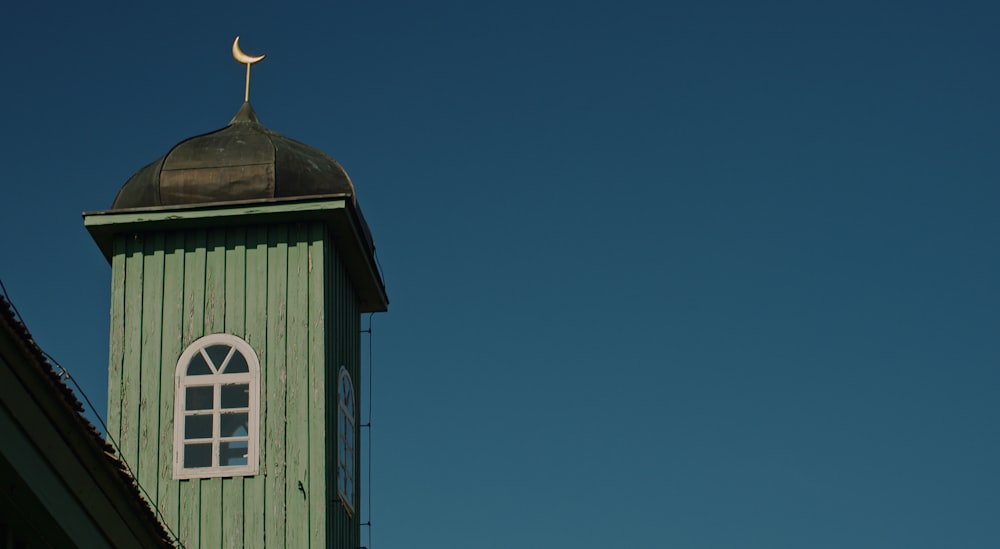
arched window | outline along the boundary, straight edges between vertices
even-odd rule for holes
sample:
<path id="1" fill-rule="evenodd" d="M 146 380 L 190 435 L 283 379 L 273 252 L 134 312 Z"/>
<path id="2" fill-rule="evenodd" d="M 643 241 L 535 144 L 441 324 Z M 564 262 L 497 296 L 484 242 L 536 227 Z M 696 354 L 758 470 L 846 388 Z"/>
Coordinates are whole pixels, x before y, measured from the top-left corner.
<path id="1" fill-rule="evenodd" d="M 338 458 L 337 480 L 339 496 L 349 512 L 353 513 L 355 506 L 355 482 L 356 476 L 354 467 L 355 461 L 355 407 L 354 390 L 350 375 L 345 367 L 341 366 L 339 371 L 338 382 Z"/>
<path id="2" fill-rule="evenodd" d="M 259 426 L 259 382 L 260 370 L 257 355 L 247 342 L 235 336 L 226 334 L 213 334 L 198 339 L 185 350 L 178 361 L 175 372 L 174 479 L 256 475 L 258 470 Z"/>

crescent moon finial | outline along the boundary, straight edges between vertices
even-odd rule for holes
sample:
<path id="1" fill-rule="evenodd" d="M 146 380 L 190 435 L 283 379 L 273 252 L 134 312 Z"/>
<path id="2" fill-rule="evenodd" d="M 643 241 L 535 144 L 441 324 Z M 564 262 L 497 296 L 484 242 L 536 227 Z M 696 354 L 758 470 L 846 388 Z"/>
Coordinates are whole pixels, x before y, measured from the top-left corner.
<path id="1" fill-rule="evenodd" d="M 239 36 L 237 36 L 234 41 L 232 47 L 232 54 L 235 60 L 240 63 L 246 65 L 246 75 L 245 94 L 244 101 L 248 102 L 249 98 L 250 66 L 264 59 L 266 55 L 254 56 L 250 56 L 243 52 L 239 45 Z"/>

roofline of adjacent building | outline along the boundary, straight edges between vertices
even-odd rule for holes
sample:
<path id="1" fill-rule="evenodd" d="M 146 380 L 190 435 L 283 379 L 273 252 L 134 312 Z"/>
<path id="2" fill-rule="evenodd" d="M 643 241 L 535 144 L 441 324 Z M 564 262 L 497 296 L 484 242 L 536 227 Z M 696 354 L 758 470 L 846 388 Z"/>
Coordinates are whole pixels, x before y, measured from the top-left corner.
<path id="1" fill-rule="evenodd" d="M 24 324 L 16 315 L 10 302 L 0 293 L 0 352 L 5 351 L 11 367 L 10 373 L 24 391 L 6 405 L 21 408 L 33 402 L 29 408 L 43 410 L 44 420 L 54 428 L 60 442 L 50 440 L 45 445 L 50 449 L 69 448 L 73 456 L 49 456 L 64 463 L 78 463 L 86 475 L 72 474 L 52 464 L 66 485 L 90 514 L 112 512 L 120 521 L 119 525 L 94 520 L 112 543 L 133 543 L 126 538 L 137 540 L 144 545 L 170 547 L 175 546 L 147 500 L 143 499 L 127 466 L 117 458 L 114 448 L 107 443 L 88 420 L 81 415 L 82 407 L 75 395 L 55 370 Z M 47 430 L 32 429 L 24 435 L 37 446 Z M 106 504 L 93 499 L 99 495 L 90 491 L 96 486 L 106 499 Z"/>

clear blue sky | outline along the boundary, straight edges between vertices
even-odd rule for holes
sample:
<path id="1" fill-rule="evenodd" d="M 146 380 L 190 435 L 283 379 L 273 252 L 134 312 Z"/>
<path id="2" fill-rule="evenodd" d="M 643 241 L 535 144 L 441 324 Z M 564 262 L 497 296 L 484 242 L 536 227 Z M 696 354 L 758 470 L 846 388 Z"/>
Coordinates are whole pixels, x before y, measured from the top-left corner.
<path id="1" fill-rule="evenodd" d="M 1000 10 L 995 2 L 572 2 L 362 1 L 317 3 L 85 2 L 7 5 L 0 20 L 3 192 L 0 202 L 1 277 L 40 344 L 64 364 L 105 408 L 110 269 L 82 226 L 80 211 L 106 209 L 127 177 L 184 138 L 224 126 L 242 102 L 243 70 L 228 53 L 235 34 L 248 53 L 269 55 L 254 71 L 251 100 L 264 125 L 330 153 L 351 173 L 376 241 L 392 304 L 375 322 L 373 540 L 372 549 L 604 547 L 704 549 L 1000 548 L 1000 164 Z"/>

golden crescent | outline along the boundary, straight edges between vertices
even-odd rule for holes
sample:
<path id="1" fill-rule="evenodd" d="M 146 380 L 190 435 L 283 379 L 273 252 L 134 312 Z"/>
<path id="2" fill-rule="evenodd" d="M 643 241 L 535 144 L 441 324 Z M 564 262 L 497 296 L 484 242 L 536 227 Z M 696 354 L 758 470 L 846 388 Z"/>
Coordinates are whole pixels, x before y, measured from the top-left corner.
<path id="1" fill-rule="evenodd" d="M 239 36 L 237 36 L 234 41 L 232 48 L 232 54 L 235 60 L 240 63 L 250 65 L 258 62 L 265 58 L 265 55 L 262 55 L 254 57 L 248 55 L 241 50 L 239 46 Z"/>

